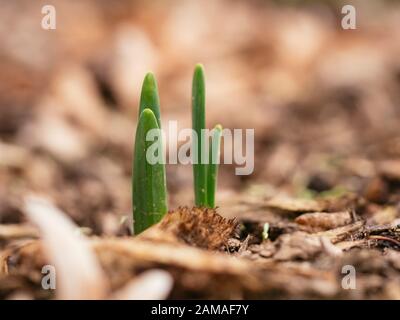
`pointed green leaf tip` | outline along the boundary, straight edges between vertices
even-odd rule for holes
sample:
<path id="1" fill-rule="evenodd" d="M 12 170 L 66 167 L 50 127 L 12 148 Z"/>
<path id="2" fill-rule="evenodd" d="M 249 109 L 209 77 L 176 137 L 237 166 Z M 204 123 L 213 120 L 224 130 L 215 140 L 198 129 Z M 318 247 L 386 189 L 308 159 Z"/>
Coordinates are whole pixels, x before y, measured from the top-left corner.
<path id="1" fill-rule="evenodd" d="M 203 129 L 205 129 L 205 83 L 204 70 L 202 64 L 197 64 L 194 71 L 192 86 L 192 127 L 197 138 L 192 139 L 198 144 L 193 146 L 193 171 L 195 195 L 195 202 L 196 206 L 207 206 L 207 163 L 201 163 L 202 155 L 206 155 L 208 151 L 206 148 L 206 143 Z"/>
<path id="2" fill-rule="evenodd" d="M 145 77 L 142 86 L 140 101 L 139 112 L 139 117 L 146 107 L 152 110 L 154 114 L 158 124 L 159 128 L 161 128 L 160 105 L 160 101 L 158 91 L 157 83 L 154 74 L 150 72 L 148 72 Z"/>
<path id="3" fill-rule="evenodd" d="M 218 172 L 218 168 L 220 160 L 220 145 L 222 133 L 222 126 L 219 124 L 213 128 L 211 135 L 211 139 L 210 150 L 209 155 L 210 157 L 207 175 L 207 203 L 210 208 L 215 208 L 215 197 L 217 181 Z"/>
<path id="4" fill-rule="evenodd" d="M 149 148 L 155 146 L 161 153 L 162 147 L 161 134 L 159 135 L 160 140 L 146 141 L 146 136 L 150 129 L 159 129 L 156 117 L 151 109 L 145 108 L 140 115 L 136 132 L 134 153 L 133 160 L 132 194 L 134 225 L 134 233 L 138 234 L 154 224 L 160 221 L 167 211 L 167 195 L 166 186 L 165 167 L 164 163 L 159 163 L 151 164 L 147 159 L 146 154 Z"/>

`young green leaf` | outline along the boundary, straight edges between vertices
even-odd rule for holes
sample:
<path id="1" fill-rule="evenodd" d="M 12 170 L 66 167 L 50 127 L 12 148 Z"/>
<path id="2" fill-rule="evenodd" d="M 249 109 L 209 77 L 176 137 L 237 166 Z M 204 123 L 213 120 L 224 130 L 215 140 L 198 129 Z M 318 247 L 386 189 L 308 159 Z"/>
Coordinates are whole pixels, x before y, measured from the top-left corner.
<path id="1" fill-rule="evenodd" d="M 150 72 L 146 74 L 142 86 L 140 101 L 139 112 L 139 117 L 145 108 L 151 109 L 156 117 L 159 128 L 161 128 L 160 107 L 160 101 L 158 91 L 157 83 L 153 73 Z"/>
<path id="2" fill-rule="evenodd" d="M 136 132 L 133 165 L 132 188 L 133 215 L 134 217 L 134 233 L 138 234 L 152 225 L 160 221 L 167 211 L 167 194 L 166 187 L 165 164 L 156 162 L 154 165 L 147 157 L 147 152 L 150 147 L 155 150 L 154 146 L 162 153 L 162 144 L 161 135 L 153 141 L 146 141 L 146 136 L 150 129 L 159 129 L 156 117 L 151 109 L 145 108 L 140 115 Z"/>
<path id="3" fill-rule="evenodd" d="M 212 131 L 210 149 L 209 155 L 210 157 L 207 173 L 207 200 L 209 208 L 215 208 L 215 195 L 217 180 L 219 162 L 220 154 L 220 145 L 222 130 L 222 126 L 217 124 Z"/>
<path id="4" fill-rule="evenodd" d="M 197 138 L 192 139 L 195 144 L 193 148 L 193 171 L 195 195 L 195 204 L 198 206 L 207 206 L 207 164 L 202 162 L 202 154 L 203 156 L 209 151 L 205 149 L 205 142 L 206 137 L 204 136 L 205 122 L 205 88 L 204 71 L 202 65 L 197 64 L 194 72 L 192 86 L 192 127 Z"/>

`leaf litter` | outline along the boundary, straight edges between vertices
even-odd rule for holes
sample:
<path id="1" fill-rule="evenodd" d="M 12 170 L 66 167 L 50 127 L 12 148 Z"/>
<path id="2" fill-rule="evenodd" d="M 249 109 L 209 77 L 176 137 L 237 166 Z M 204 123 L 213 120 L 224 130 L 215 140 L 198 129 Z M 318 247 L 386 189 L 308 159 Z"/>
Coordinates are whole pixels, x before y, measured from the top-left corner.
<path id="1" fill-rule="evenodd" d="M 379 24 L 363 21 L 364 32 L 346 36 L 331 24 L 340 8 L 332 5 L 323 18 L 313 11 L 223 0 L 209 6 L 191 0 L 180 6 L 163 5 L 156 11 L 151 3 L 144 5 L 143 10 L 129 10 L 125 4 L 113 7 L 105 2 L 98 4 L 82 1 L 74 6 L 63 4 L 67 34 L 49 42 L 48 33 L 35 33 L 38 43 L 48 43 L 57 50 L 38 50 L 34 43 L 21 49 L 13 46 L 14 41 L 3 41 L 0 91 L 0 299 L 92 299 L 245 298 L 264 299 L 400 299 L 400 145 L 398 136 L 399 40 L 398 5 L 379 11 Z M 158 74 L 165 118 L 177 120 L 185 128 L 191 121 L 184 115 L 190 100 L 185 87 L 192 66 L 199 57 L 206 57 L 203 62 L 210 70 L 209 119 L 213 124 L 223 120 L 226 128 L 254 128 L 256 133 L 255 174 L 246 178 L 235 176 L 230 165 L 221 166 L 216 211 L 192 208 L 190 169 L 180 166 L 167 166 L 171 189 L 170 208 L 175 208 L 158 224 L 136 237 L 131 236 L 130 176 L 132 137 L 141 78 L 149 69 Z M 42 290 L 43 265 L 57 266 L 57 290 Z M 353 265 L 357 273 L 357 290 L 344 290 L 341 285 L 344 265 Z M 27 3 L 23 24 L 32 20 L 37 8 Z M 17 6 L 10 4 L 0 12 L 0 17 L 19 13 Z M 224 15 L 223 32 L 215 33 L 215 26 L 221 27 L 219 15 Z M 110 12 L 114 14 L 111 22 L 103 18 Z M 79 37 L 75 37 L 76 25 L 80 25 Z M 37 193 L 36 201 L 28 196 Z M 0 29 L 1 38 L 8 35 Z M 386 36 L 380 30 L 390 30 Z M 197 43 L 209 43 L 200 48 Z"/>

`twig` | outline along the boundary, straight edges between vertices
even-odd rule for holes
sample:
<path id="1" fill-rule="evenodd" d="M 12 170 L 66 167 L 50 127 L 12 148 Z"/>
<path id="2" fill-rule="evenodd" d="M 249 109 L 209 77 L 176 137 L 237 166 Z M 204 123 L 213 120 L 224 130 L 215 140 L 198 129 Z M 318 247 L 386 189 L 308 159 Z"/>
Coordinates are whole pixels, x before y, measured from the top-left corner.
<path id="1" fill-rule="evenodd" d="M 395 244 L 400 247 L 400 241 L 398 241 L 392 238 L 383 236 L 375 235 L 370 235 L 369 238 L 370 239 L 382 240 L 391 242 Z"/>

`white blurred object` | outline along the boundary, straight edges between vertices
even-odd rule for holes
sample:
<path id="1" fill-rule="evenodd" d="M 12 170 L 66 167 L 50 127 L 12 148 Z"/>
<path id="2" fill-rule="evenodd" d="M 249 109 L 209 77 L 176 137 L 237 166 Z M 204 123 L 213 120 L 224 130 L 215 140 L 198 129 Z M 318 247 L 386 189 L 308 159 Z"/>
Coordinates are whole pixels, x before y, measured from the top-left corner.
<path id="1" fill-rule="evenodd" d="M 162 270 L 155 269 L 145 272 L 139 276 L 135 279 L 130 282 L 123 288 L 115 294 L 113 298 L 116 300 L 159 300 L 167 298 L 172 288 L 173 284 L 173 279 L 171 275 L 167 272 Z"/>
<path id="2" fill-rule="evenodd" d="M 95 255 L 91 249 L 86 238 L 76 232 L 76 227 L 70 219 L 50 202 L 46 199 L 35 196 L 28 196 L 25 200 L 25 211 L 28 218 L 39 227 L 45 249 L 45 253 L 49 259 L 49 263 L 55 267 L 57 280 L 56 295 L 58 299 L 68 300 L 71 299 L 100 299 L 106 297 L 107 287 L 105 277 Z"/>

